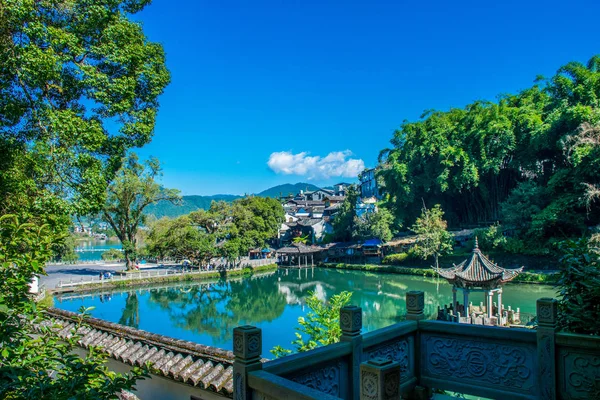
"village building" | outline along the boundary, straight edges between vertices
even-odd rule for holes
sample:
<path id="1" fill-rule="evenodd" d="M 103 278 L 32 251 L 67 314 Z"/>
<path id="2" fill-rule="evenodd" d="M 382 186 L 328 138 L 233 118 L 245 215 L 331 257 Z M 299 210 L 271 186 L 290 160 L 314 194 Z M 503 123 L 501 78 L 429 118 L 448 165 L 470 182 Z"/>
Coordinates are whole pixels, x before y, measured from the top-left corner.
<path id="1" fill-rule="evenodd" d="M 279 265 L 286 265 L 290 267 L 296 267 L 301 268 L 314 266 L 314 258 L 315 254 L 321 252 L 321 248 L 300 243 L 295 243 L 277 250 L 277 256 Z"/>
<path id="2" fill-rule="evenodd" d="M 365 198 L 374 197 L 378 200 L 382 198 L 382 192 L 378 185 L 376 177 L 376 171 L 375 167 L 370 169 L 366 169 L 359 174 L 359 192 L 361 197 Z"/>

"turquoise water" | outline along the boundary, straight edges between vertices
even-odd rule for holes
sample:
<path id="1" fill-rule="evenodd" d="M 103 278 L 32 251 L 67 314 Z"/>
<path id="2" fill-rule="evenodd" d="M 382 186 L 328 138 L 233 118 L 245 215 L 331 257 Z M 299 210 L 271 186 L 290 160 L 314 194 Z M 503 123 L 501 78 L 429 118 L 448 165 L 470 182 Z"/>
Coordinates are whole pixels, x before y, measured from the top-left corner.
<path id="1" fill-rule="evenodd" d="M 315 268 L 303 270 L 279 270 L 267 276 L 206 283 L 164 285 L 134 290 L 106 292 L 100 295 L 67 294 L 56 298 L 55 307 L 77 312 L 81 306 L 96 307 L 91 313 L 95 317 L 176 338 L 232 350 L 232 331 L 234 327 L 249 324 L 263 329 L 263 356 L 270 357 L 268 350 L 279 344 L 289 348 L 289 343 L 294 340 L 298 317 L 306 315 L 305 298 L 313 291 L 324 300 L 341 291 L 348 290 L 354 293 L 351 303 L 363 307 L 363 331 L 378 329 L 401 321 L 405 312 L 405 293 L 410 290 L 421 290 L 425 292 L 426 314 L 433 316 L 439 304 L 449 304 L 452 298 L 451 287 L 444 279 L 364 272 Z M 549 286 L 516 284 L 504 286 L 503 303 L 514 308 L 520 307 L 522 312 L 535 313 L 535 303 L 538 298 L 555 296 L 554 290 Z M 483 294 L 471 294 L 470 300 L 476 304 L 483 300 Z"/>
<path id="2" fill-rule="evenodd" d="M 121 245 L 120 241 L 116 240 L 98 240 L 94 239 L 92 240 L 78 241 L 76 245 L 75 251 L 79 257 L 79 261 L 102 261 L 101 257 L 102 253 L 110 249 L 121 249 Z"/>

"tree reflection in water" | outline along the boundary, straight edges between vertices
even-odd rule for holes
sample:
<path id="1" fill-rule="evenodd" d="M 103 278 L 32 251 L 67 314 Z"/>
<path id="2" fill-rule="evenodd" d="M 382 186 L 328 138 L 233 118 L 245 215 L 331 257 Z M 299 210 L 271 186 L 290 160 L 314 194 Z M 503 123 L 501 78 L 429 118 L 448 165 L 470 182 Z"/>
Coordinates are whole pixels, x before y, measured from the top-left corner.
<path id="1" fill-rule="evenodd" d="M 199 284 L 191 286 L 150 291 L 150 302 L 155 304 L 168 313 L 170 320 L 178 327 L 185 330 L 209 335 L 214 338 L 216 342 L 222 343 L 232 340 L 233 327 L 249 324 L 258 324 L 262 322 L 276 320 L 283 312 L 286 305 L 285 296 L 256 279 L 247 279 L 239 281 L 221 281 L 211 284 Z"/>
<path id="2" fill-rule="evenodd" d="M 140 320 L 139 306 L 139 302 L 137 292 L 133 291 L 127 293 L 127 297 L 123 311 L 118 323 L 124 325 L 135 328 L 139 328 Z"/>
<path id="3" fill-rule="evenodd" d="M 420 290 L 425 292 L 425 314 L 430 317 L 436 314 L 438 305 L 448 304 L 452 298 L 451 286 L 443 280 L 424 277 L 316 268 L 305 270 L 279 270 L 269 275 L 221 280 L 216 280 L 211 283 L 182 283 L 126 292 L 123 311 L 114 317 L 121 324 L 175 337 L 193 340 L 229 349 L 231 345 L 233 328 L 240 325 L 254 325 L 263 328 L 264 348 L 271 348 L 275 345 L 288 345 L 293 338 L 298 317 L 306 314 L 305 299 L 314 291 L 323 301 L 342 291 L 354 292 L 350 303 L 363 308 L 363 333 L 402 321 L 406 312 L 405 296 L 407 291 Z M 507 285 L 504 295 L 506 304 L 521 308 L 521 312 L 534 312 L 536 298 L 553 296 L 553 288 L 541 285 L 516 285 Z M 115 305 L 86 298 L 85 306 L 96 306 L 95 316 L 111 319 L 114 314 L 107 311 Z M 82 305 L 80 301 L 61 303 L 61 307 L 75 311 Z M 473 302 L 479 302 L 478 296 L 474 295 Z"/>

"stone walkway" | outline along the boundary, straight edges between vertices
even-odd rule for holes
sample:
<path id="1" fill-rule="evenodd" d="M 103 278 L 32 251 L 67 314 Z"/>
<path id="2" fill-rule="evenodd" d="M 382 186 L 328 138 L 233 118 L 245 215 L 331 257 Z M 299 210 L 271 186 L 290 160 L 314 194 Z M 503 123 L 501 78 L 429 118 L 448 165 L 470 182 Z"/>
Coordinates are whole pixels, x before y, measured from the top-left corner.
<path id="1" fill-rule="evenodd" d="M 68 280 L 78 281 L 82 279 L 87 280 L 93 277 L 98 277 L 100 273 L 107 272 L 115 273 L 125 270 L 124 263 L 79 263 L 81 264 L 57 265 L 47 265 L 46 270 L 47 276 L 40 276 L 40 284 L 45 285 L 46 289 L 55 289 L 60 281 L 70 281 Z M 142 264 L 139 270 L 148 271 L 163 271 L 171 267 L 160 267 L 155 264 Z"/>

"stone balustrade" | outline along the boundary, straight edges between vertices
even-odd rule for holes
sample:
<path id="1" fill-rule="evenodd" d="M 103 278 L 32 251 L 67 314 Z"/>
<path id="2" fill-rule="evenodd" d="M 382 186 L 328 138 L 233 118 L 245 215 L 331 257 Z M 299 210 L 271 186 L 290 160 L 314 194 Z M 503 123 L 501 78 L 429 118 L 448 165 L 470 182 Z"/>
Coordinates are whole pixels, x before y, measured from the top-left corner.
<path id="1" fill-rule="evenodd" d="M 348 399 L 389 400 L 402 398 L 425 399 L 430 397 L 433 389 L 450 391 L 491 398 L 534 399 L 587 399 L 600 394 L 600 338 L 556 332 L 557 302 L 553 299 L 540 299 L 537 303 L 538 329 L 508 328 L 424 320 L 424 292 L 408 292 L 406 296 L 407 312 L 406 321 L 367 333 L 362 335 L 362 309 L 352 306 L 342 308 L 340 315 L 341 339 L 339 343 L 261 363 L 261 330 L 254 327 L 239 327 L 234 330 L 234 399 Z"/>

